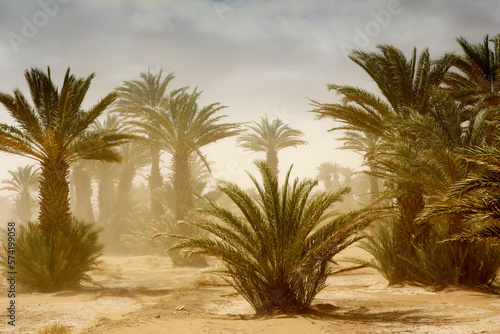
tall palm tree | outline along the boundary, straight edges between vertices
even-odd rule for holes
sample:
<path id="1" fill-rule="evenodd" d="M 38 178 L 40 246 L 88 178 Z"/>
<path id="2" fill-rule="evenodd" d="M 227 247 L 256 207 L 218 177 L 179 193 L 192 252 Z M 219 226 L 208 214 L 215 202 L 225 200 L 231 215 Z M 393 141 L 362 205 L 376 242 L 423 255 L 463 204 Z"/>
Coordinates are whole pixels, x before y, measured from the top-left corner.
<path id="1" fill-rule="evenodd" d="M 455 58 L 454 66 L 461 72 L 450 71 L 446 74 L 444 81 L 446 89 L 452 92 L 458 100 L 468 105 L 474 105 L 481 101 L 485 103 L 489 106 L 500 106 L 500 34 L 490 39 L 487 34 L 482 43 L 476 44 L 472 44 L 462 37 L 456 39 L 465 54 Z M 492 48 L 489 47 L 492 42 Z"/>
<path id="2" fill-rule="evenodd" d="M 8 171 L 12 178 L 2 181 L 6 186 L 0 188 L 0 190 L 8 190 L 15 193 L 13 209 L 13 214 L 22 222 L 28 222 L 31 218 L 37 205 L 36 193 L 38 189 L 38 184 L 39 174 L 34 165 L 27 165 L 23 167 L 17 167 L 17 169 L 13 171 Z"/>
<path id="3" fill-rule="evenodd" d="M 217 103 L 210 104 L 204 107 L 199 107 L 198 102 L 201 93 L 195 89 L 191 94 L 184 90 L 180 94 L 174 93 L 170 101 L 168 109 L 156 107 L 146 109 L 147 117 L 153 122 L 147 123 L 133 123 L 148 135 L 151 143 L 172 155 L 171 164 L 173 187 L 175 195 L 174 215 L 176 220 L 182 220 L 193 207 L 192 161 L 193 153 L 201 158 L 209 171 L 209 165 L 200 149 L 221 139 L 235 135 L 239 133 L 239 124 L 233 123 L 220 123 L 221 119 L 226 116 L 216 114 L 225 107 Z"/>
<path id="4" fill-rule="evenodd" d="M 167 91 L 168 84 L 175 78 L 174 73 L 170 73 L 162 79 L 162 70 L 157 74 L 152 74 L 148 68 L 148 73 L 140 72 L 140 80 L 124 81 L 122 85 L 115 89 L 119 97 L 113 110 L 121 115 L 126 122 L 131 121 L 139 121 L 147 123 L 149 128 L 155 126 L 154 120 L 151 116 L 151 112 L 145 112 L 146 109 L 152 110 L 161 109 L 168 110 L 171 95 Z M 164 212 L 161 203 L 156 200 L 155 191 L 161 187 L 162 183 L 162 176 L 160 170 L 160 147 L 150 144 L 149 149 L 150 153 L 151 169 L 148 180 L 150 192 L 150 204 L 151 218 L 154 220 L 159 220 Z"/>
<path id="5" fill-rule="evenodd" d="M 313 102 L 318 119 L 330 118 L 343 124 L 331 130 L 340 130 L 355 131 L 359 133 L 369 133 L 385 143 L 392 143 L 416 140 L 415 136 L 405 128 L 407 116 L 412 112 L 419 114 L 425 114 L 429 112 L 429 104 L 430 100 L 443 77 L 454 61 L 454 55 L 446 54 L 437 61 L 431 62 L 429 52 L 426 48 L 417 59 L 416 48 L 409 59 L 398 49 L 390 45 L 378 45 L 380 52 L 367 52 L 356 49 L 350 56 L 351 60 L 364 69 L 377 85 L 383 98 L 357 87 L 341 85 L 328 85 L 328 88 L 342 95 L 341 103 L 330 104 Z M 410 236 L 414 219 L 424 206 L 424 201 L 422 190 L 398 175 L 397 169 L 384 176 L 392 176 L 398 208 L 400 225 L 410 229 Z M 392 166 L 387 164 L 386 169 Z"/>
<path id="6" fill-rule="evenodd" d="M 257 152 L 266 152 L 266 160 L 274 174 L 278 176 L 278 151 L 288 147 L 295 147 L 307 144 L 307 141 L 301 139 L 304 135 L 302 131 L 292 128 L 285 124 L 279 119 L 274 119 L 271 123 L 267 116 L 261 118 L 260 124 L 255 122 L 255 125 L 247 126 L 251 133 L 245 133 L 238 137 L 237 141 L 245 149 Z"/>
<path id="7" fill-rule="evenodd" d="M 68 176 L 70 165 L 80 159 L 98 159 L 104 161 L 120 161 L 121 157 L 113 148 L 129 140 L 133 137 L 120 132 L 116 129 L 94 130 L 90 127 L 95 121 L 117 97 L 115 93 L 108 94 L 88 111 L 82 110 L 81 105 L 95 75 L 78 79 L 67 70 L 60 90 L 53 84 L 49 67 L 46 73 L 37 68 L 25 71 L 25 77 L 28 84 L 33 102 L 32 107 L 19 89 L 15 89 L 13 95 L 0 93 L 0 101 L 18 125 L 0 124 L 0 151 L 32 158 L 41 165 L 40 184 L 40 205 L 39 224 L 42 231 L 47 234 L 57 230 L 64 231 L 68 229 L 71 223 Z"/>

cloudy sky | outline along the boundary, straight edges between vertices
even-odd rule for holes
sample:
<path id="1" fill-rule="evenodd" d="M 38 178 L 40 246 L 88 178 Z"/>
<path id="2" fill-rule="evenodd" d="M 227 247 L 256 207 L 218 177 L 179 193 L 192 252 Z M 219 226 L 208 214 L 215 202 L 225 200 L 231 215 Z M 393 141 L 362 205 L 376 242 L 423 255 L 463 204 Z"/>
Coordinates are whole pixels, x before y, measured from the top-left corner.
<path id="1" fill-rule="evenodd" d="M 64 71 L 69 67 L 78 77 L 86 76 L 93 72 L 97 74 L 86 100 L 87 107 L 127 80 L 138 78 L 140 72 L 153 71 L 175 72 L 176 77 L 171 85 L 172 89 L 188 85 L 203 90 L 202 104 L 218 102 L 228 107 L 223 110 L 230 122 L 257 122 L 265 113 L 271 118 L 278 117 L 291 126 L 304 132 L 310 145 L 295 149 L 289 148 L 279 153 L 281 171 L 294 163 L 294 175 L 314 177 L 320 162 L 331 161 L 356 168 L 362 160 L 356 155 L 336 148 L 342 144 L 334 139 L 339 135 L 326 131 L 334 125 L 328 120 L 316 121 L 308 99 L 324 102 L 334 102 L 337 97 L 326 89 L 326 83 L 351 84 L 374 90 L 374 86 L 360 68 L 346 58 L 349 49 L 375 50 L 377 44 L 386 43 L 393 44 L 409 55 L 414 46 L 421 50 L 428 46 L 432 57 L 437 58 L 445 52 L 458 50 L 455 37 L 462 36 L 475 43 L 482 41 L 485 34 L 500 34 L 500 0 L 206 0 L 133 0 L 129 1 L 107 0 L 0 0 L 0 91 L 10 93 L 16 87 L 26 92 L 23 70 L 33 67 L 51 67 L 54 80 L 61 85 Z M 224 140 L 211 145 L 203 151 L 213 163 L 215 176 L 245 180 L 243 169 L 253 171 L 252 160 L 264 155 L 253 155 L 236 148 L 233 140 Z M 6 171 L 30 162 L 0 153 L 0 180 L 8 177 Z M 13 122 L 0 105 L 0 122 Z"/>

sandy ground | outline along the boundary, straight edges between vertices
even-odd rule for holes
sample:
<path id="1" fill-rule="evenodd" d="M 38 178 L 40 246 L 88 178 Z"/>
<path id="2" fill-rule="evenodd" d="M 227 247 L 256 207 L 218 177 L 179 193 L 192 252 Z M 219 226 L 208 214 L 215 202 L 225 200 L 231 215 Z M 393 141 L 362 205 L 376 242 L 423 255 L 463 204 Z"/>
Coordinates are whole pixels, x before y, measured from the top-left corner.
<path id="1" fill-rule="evenodd" d="M 316 311 L 304 315 L 255 318 L 248 303 L 220 280 L 191 268 L 174 268 L 167 258 L 154 256 L 116 257 L 104 256 L 102 270 L 92 273 L 97 284 L 77 291 L 67 291 L 49 294 L 31 293 L 21 293 L 16 296 L 17 312 L 16 327 L 8 326 L 4 316 L 0 325 L 0 333 L 36 333 L 53 322 L 74 327 L 72 333 L 124 333 L 170 333 L 212 333 L 216 334 L 279 333 L 293 334 L 310 333 L 500 333 L 500 296 L 455 289 L 442 292 L 434 292 L 411 286 L 389 287 L 383 277 L 373 269 L 364 269 L 331 277 L 328 282 L 329 286 L 318 295 L 313 304 Z M 1 288 L 0 306 L 5 310 L 8 302 L 5 282 Z M 359 248 L 352 248 L 347 255 L 366 256 Z"/>

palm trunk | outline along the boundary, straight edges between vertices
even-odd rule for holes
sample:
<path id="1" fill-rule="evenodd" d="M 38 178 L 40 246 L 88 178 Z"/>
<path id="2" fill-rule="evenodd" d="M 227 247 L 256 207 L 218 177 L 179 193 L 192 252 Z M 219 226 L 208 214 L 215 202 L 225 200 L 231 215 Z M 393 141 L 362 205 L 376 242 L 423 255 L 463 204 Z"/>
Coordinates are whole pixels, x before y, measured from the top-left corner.
<path id="1" fill-rule="evenodd" d="M 54 160 L 43 162 L 41 167 L 40 182 L 40 205 L 39 222 L 42 232 L 48 235 L 56 231 L 60 231 L 64 232 L 68 230 L 71 223 L 70 203 L 69 194 L 69 184 L 68 180 L 69 172 L 69 164 L 61 159 L 54 159 Z"/>
<path id="2" fill-rule="evenodd" d="M 186 150 L 180 150 L 180 152 L 176 152 L 173 157 L 172 165 L 173 175 L 173 187 L 175 199 L 174 200 L 174 209 L 175 219 L 179 221 L 185 218 L 187 214 L 193 207 L 193 192 L 192 187 L 191 164 L 191 160 L 190 153 Z"/>
<path id="3" fill-rule="evenodd" d="M 102 166 L 102 171 L 101 178 L 99 181 L 98 199 L 99 207 L 99 219 L 102 224 L 109 222 L 112 216 L 113 212 L 114 199 L 113 188 L 113 176 L 110 167 L 107 163 Z"/>
<path id="4" fill-rule="evenodd" d="M 18 214 L 19 218 L 22 223 L 25 223 L 31 220 L 31 218 L 33 210 L 33 201 L 30 193 L 24 192 L 20 194 L 19 203 L 19 210 Z"/>
<path id="5" fill-rule="evenodd" d="M 370 190 L 370 194 L 372 202 L 374 202 L 378 196 L 379 192 L 378 179 L 379 178 L 372 174 L 369 174 Z M 374 168 L 372 167 L 370 167 L 370 171 L 373 172 L 374 172 Z"/>
<path id="6" fill-rule="evenodd" d="M 397 243 L 407 243 L 409 242 L 419 235 L 419 228 L 415 225 L 414 221 L 416 217 L 424 208 L 425 204 L 422 195 L 405 195 L 398 198 L 399 214 L 399 218 L 395 237 Z"/>
<path id="7" fill-rule="evenodd" d="M 279 171 L 278 166 L 278 158 L 277 151 L 273 150 L 270 150 L 266 152 L 266 160 L 270 168 L 273 175 L 278 176 Z"/>
<path id="8" fill-rule="evenodd" d="M 193 194 L 192 177 L 191 173 L 192 167 L 191 155 L 187 149 L 180 149 L 174 155 L 172 159 L 173 180 L 174 200 L 174 212 L 177 223 L 185 218 L 194 207 Z M 208 264 L 206 260 L 202 255 L 198 254 L 188 257 L 181 257 L 178 251 L 174 251 L 171 256 L 172 261 L 175 266 L 206 267 Z M 194 236 L 195 232 L 193 226 L 185 224 L 178 224 L 178 234 L 186 236 Z"/>
<path id="9" fill-rule="evenodd" d="M 122 173 L 118 186 L 118 197 L 117 201 L 118 219 L 123 219 L 127 217 L 129 213 L 130 205 L 130 192 L 132 187 L 133 181 L 135 174 L 135 166 L 131 165 L 126 165 Z"/>
<path id="10" fill-rule="evenodd" d="M 158 147 L 150 146 L 151 162 L 151 171 L 150 175 L 148 179 L 150 192 L 150 200 L 151 220 L 159 221 L 164 213 L 163 207 L 161 203 L 157 200 L 155 194 L 157 190 L 162 186 L 162 177 L 160 171 L 160 150 Z"/>

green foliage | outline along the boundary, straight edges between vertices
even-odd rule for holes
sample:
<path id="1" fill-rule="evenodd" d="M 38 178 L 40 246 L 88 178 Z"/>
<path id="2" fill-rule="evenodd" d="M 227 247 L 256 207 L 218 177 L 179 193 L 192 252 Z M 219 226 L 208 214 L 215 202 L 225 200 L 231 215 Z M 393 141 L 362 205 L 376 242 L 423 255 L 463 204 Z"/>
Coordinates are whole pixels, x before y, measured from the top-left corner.
<path id="1" fill-rule="evenodd" d="M 264 161 L 257 161 L 257 165 L 262 176 L 262 186 L 253 176 L 251 178 L 258 192 L 258 199 L 254 199 L 234 183 L 224 182 L 219 183 L 219 189 L 237 205 L 240 213 L 234 213 L 214 202 L 207 201 L 208 208 L 198 210 L 198 215 L 188 219 L 187 223 L 209 232 L 213 237 L 197 237 L 185 238 L 177 243 L 172 249 L 182 249 L 186 255 L 200 253 L 219 258 L 225 264 L 213 271 L 229 282 L 252 306 L 257 314 L 286 313 L 300 312 L 307 309 L 318 292 L 325 288 L 327 276 L 334 273 L 331 265 L 336 263 L 331 259 L 341 251 L 361 238 L 357 233 L 368 225 L 373 218 L 373 212 L 363 211 L 355 211 L 335 217 L 333 212 L 329 210 L 332 204 L 340 200 L 343 195 L 348 192 L 348 187 L 335 192 L 312 192 L 319 182 L 315 180 L 289 181 L 291 168 L 283 185 L 279 187 L 277 178 Z"/>
<path id="2" fill-rule="evenodd" d="M 480 287 L 492 290 L 496 281 L 498 272 L 500 268 L 500 245 L 483 240 L 457 240 L 445 239 L 447 231 L 441 226 L 434 227 L 433 231 L 423 238 L 415 238 L 410 242 L 404 243 L 402 247 L 398 247 L 394 237 L 394 224 L 380 226 L 374 235 L 361 242 L 361 247 L 373 255 L 376 258 L 367 264 L 376 269 L 392 284 L 406 283 L 430 287 L 437 289 L 443 289 L 449 286 Z"/>
<path id="3" fill-rule="evenodd" d="M 259 152 L 266 152 L 266 160 L 274 174 L 278 175 L 278 159 L 277 155 L 278 151 L 288 147 L 295 147 L 307 144 L 306 140 L 302 139 L 304 135 L 302 131 L 290 127 L 279 119 L 275 119 L 270 122 L 266 116 L 261 118 L 261 124 L 254 122 L 254 125 L 247 126 L 251 133 L 245 133 L 239 136 L 238 140 L 239 145 L 248 150 Z"/>
<path id="4" fill-rule="evenodd" d="M 411 242 L 402 243 L 402 247 L 397 247 L 399 246 L 394 235 L 394 228 L 395 222 L 392 222 L 387 225 L 379 224 L 373 234 L 366 239 L 360 242 L 360 247 L 374 256 L 373 260 L 369 262 L 356 260 L 352 261 L 356 263 L 368 265 L 377 270 L 386 278 L 389 284 L 398 284 L 404 282 L 408 275 L 407 265 L 405 261 L 402 260 L 402 256 L 411 254 L 412 250 Z M 396 252 L 395 250 L 399 248 Z"/>
<path id="5" fill-rule="evenodd" d="M 67 232 L 55 231 L 49 235 L 42 233 L 39 224 L 31 222 L 18 226 L 16 242 L 16 259 L 17 281 L 22 285 L 35 291 L 48 292 L 75 288 L 86 282 L 92 281 L 87 273 L 96 268 L 99 263 L 98 258 L 102 255 L 103 245 L 98 242 L 99 230 L 95 228 L 93 224 L 86 223 L 73 218 Z M 0 260 L 2 266 L 7 267 L 7 247 L 4 243 Z"/>

